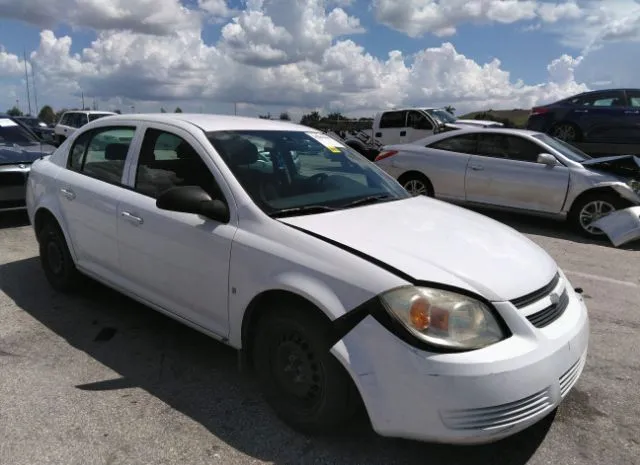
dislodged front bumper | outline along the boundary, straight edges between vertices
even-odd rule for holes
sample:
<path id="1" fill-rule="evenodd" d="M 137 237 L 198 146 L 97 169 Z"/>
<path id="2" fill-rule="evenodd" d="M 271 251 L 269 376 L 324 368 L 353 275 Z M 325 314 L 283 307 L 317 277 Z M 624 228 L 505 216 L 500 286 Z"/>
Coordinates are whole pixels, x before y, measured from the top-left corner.
<path id="1" fill-rule="evenodd" d="M 635 240 L 640 240 L 640 206 L 636 206 L 616 211 L 603 217 L 592 223 L 593 226 L 598 228 L 605 233 L 616 247 Z"/>

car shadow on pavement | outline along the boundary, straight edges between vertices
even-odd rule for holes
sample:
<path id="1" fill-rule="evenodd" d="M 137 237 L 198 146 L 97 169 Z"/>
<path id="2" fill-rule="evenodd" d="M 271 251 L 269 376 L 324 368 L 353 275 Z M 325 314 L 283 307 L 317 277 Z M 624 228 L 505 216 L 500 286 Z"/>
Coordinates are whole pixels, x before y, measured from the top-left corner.
<path id="1" fill-rule="evenodd" d="M 525 464 L 542 443 L 555 417 L 555 412 L 537 424 L 523 432 L 494 444 L 478 446 L 449 446 L 382 438 L 373 432 L 364 413 L 350 431 L 329 437 L 306 437 L 291 430 L 277 419 L 261 398 L 259 388 L 250 374 L 238 372 L 236 352 L 220 343 L 93 281 L 89 282 L 83 291 L 73 296 L 60 295 L 50 288 L 41 271 L 38 257 L 3 264 L 0 268 L 0 289 L 24 311 L 79 350 L 118 373 L 118 377 L 75 386 L 90 396 L 100 391 L 139 387 L 205 427 L 215 436 L 237 450 L 254 458 L 279 464 L 304 463 L 360 464 L 413 464 L 448 465 Z"/>
<path id="2" fill-rule="evenodd" d="M 30 223 L 27 213 L 23 211 L 9 211 L 7 212 L 0 212 L 0 229 L 6 229 L 25 226 L 28 226 Z"/>
<path id="3" fill-rule="evenodd" d="M 606 236 L 601 239 L 594 240 L 584 237 L 573 231 L 569 225 L 565 222 L 542 217 L 538 217 L 524 214 L 491 210 L 486 210 L 477 208 L 472 211 L 482 214 L 507 225 L 522 233 L 535 235 L 539 235 L 578 243 L 598 245 L 604 247 L 615 248 L 614 246 Z M 640 250 L 640 241 L 634 241 L 620 246 L 619 249 L 624 250 Z"/>

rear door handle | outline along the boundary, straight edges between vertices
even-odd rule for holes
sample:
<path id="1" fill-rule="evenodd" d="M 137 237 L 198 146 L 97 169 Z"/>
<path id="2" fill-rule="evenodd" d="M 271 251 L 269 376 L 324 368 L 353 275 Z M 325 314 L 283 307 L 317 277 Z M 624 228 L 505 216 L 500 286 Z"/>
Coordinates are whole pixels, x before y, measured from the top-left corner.
<path id="1" fill-rule="evenodd" d="M 125 211 L 121 211 L 121 216 L 126 220 L 134 224 L 140 225 L 144 223 L 142 218 L 132 214 L 132 213 Z"/>
<path id="2" fill-rule="evenodd" d="M 480 171 L 484 170 L 484 167 L 479 165 L 470 165 L 470 168 L 475 171 Z"/>
<path id="3" fill-rule="evenodd" d="M 636 114 L 640 113 L 640 111 L 637 111 L 630 110 L 623 112 L 626 114 Z"/>
<path id="4" fill-rule="evenodd" d="M 588 110 L 576 110 L 573 112 L 578 113 L 587 113 L 590 111 Z"/>
<path id="5" fill-rule="evenodd" d="M 72 190 L 65 188 L 61 188 L 60 191 L 64 197 L 65 197 L 69 200 L 74 200 L 76 196 L 76 195 Z"/>

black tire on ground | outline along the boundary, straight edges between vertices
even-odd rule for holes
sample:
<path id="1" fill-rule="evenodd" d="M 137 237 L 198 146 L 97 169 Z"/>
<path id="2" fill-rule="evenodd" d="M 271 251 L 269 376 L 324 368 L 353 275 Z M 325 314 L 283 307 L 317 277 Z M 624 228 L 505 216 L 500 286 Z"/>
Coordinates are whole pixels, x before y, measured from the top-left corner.
<path id="1" fill-rule="evenodd" d="M 76 268 L 69 250 L 64 236 L 58 224 L 51 220 L 48 220 L 39 233 L 38 238 L 41 264 L 47 279 L 52 287 L 61 292 L 71 292 L 76 290 L 82 282 L 84 277 Z"/>
<path id="2" fill-rule="evenodd" d="M 559 123 L 552 127 L 551 135 L 569 143 L 578 142 L 582 141 L 582 134 L 579 128 L 575 124 L 569 123 Z"/>
<path id="3" fill-rule="evenodd" d="M 329 346 L 325 339 L 329 323 L 324 317 L 292 303 L 288 303 L 261 318 L 253 344 L 253 363 L 267 402 L 279 418 L 294 429 L 309 434 L 327 434 L 347 426 L 357 410 L 359 395 L 349 375 L 341 364 L 329 351 Z"/>
<path id="4" fill-rule="evenodd" d="M 399 177 L 398 181 L 407 191 L 413 195 L 425 195 L 429 197 L 434 197 L 434 190 L 431 182 L 427 177 L 419 173 L 411 172 L 412 173 L 407 173 Z"/>
<path id="5" fill-rule="evenodd" d="M 586 195 L 578 199 L 572 206 L 568 216 L 568 221 L 574 230 L 583 236 L 596 239 L 606 238 L 605 233 L 596 228 L 590 228 L 588 224 L 596 219 L 614 211 L 628 207 L 631 203 L 615 194 L 608 192 L 595 192 Z M 591 211 L 591 221 L 589 221 L 588 215 Z"/>

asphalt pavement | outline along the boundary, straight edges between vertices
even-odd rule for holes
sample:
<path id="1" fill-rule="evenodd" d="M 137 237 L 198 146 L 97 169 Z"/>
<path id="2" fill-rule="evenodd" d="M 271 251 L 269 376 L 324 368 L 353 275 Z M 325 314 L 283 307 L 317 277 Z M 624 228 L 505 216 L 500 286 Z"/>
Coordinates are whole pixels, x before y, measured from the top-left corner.
<path id="1" fill-rule="evenodd" d="M 521 231 L 546 249 L 563 268 L 575 287 L 583 287 L 591 318 L 591 341 L 586 367 L 578 383 L 555 414 L 522 433 L 492 445 L 456 447 L 382 438 L 373 433 L 364 416 L 351 431 L 332 437 L 305 437 L 286 428 L 267 408 L 251 375 L 238 372 L 235 351 L 95 283 L 73 298 L 56 293 L 48 286 L 40 268 L 35 240 L 23 214 L 0 214 L 0 465 L 80 465 L 123 464 L 130 465 L 263 464 L 427 464 L 432 465 L 545 464 L 560 465 L 583 464 L 640 465 L 640 244 L 615 249 L 606 242 L 595 244 L 575 237 L 561 224 L 536 219 L 491 214 Z"/>

